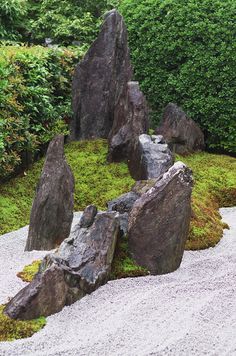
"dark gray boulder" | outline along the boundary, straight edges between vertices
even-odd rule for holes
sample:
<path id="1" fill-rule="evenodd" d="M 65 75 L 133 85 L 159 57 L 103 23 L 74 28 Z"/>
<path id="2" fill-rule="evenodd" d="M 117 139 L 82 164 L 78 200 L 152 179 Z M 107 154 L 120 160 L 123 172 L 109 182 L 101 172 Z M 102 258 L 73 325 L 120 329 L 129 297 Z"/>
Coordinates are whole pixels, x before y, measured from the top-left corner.
<path id="1" fill-rule="evenodd" d="M 169 103 L 165 108 L 162 120 L 160 126 L 157 128 L 156 133 L 164 136 L 164 138 L 167 142 L 172 150 L 178 154 L 186 155 L 198 151 L 204 150 L 205 146 L 204 139 L 204 135 L 200 128 L 192 119 L 188 118 L 182 109 L 175 104 Z"/>
<path id="2" fill-rule="evenodd" d="M 148 116 L 148 109 L 146 100 L 143 94 L 140 90 L 138 82 L 128 82 L 126 89 L 115 107 L 114 116 L 114 120 L 111 132 L 110 132 L 108 141 L 109 145 L 109 149 L 108 158 L 109 161 L 120 161 L 128 159 L 130 154 L 129 153 L 133 150 L 133 146 L 140 135 L 148 132 L 149 125 Z"/>
<path id="3" fill-rule="evenodd" d="M 185 243 L 188 235 L 191 213 L 191 195 L 193 182 L 191 172 L 182 162 L 177 162 L 156 182 L 154 186 L 141 196 L 135 203 L 129 217 L 129 227 L 128 231 L 129 247 L 132 256 L 138 264 L 148 269 L 152 275 L 163 274 L 172 272 L 180 266 L 184 250 Z"/>
<path id="4" fill-rule="evenodd" d="M 155 178 L 160 177 L 164 173 L 173 165 L 174 161 L 174 157 L 168 146 L 165 142 L 162 137 L 150 136 L 142 133 L 139 137 L 134 146 L 129 159 L 128 164 L 131 176 L 137 180 L 143 180 Z"/>
<path id="5" fill-rule="evenodd" d="M 42 273 L 38 273 L 30 284 L 21 290 L 7 305 L 4 310 L 4 314 L 8 315 L 12 319 L 28 320 L 37 318 L 41 316 L 48 316 L 58 312 L 65 306 L 67 293 L 68 293 L 68 287 L 65 280 L 64 270 L 55 264 L 53 264 Z"/>
<path id="6" fill-rule="evenodd" d="M 89 207 L 88 205 L 84 211 L 79 223 L 81 228 L 86 228 L 90 227 L 93 223 L 96 215 L 97 215 L 97 207 L 93 205 L 90 205 Z"/>
<path id="7" fill-rule="evenodd" d="M 58 135 L 50 142 L 47 153 L 41 177 L 37 187 L 35 196 L 31 212 L 28 238 L 25 249 L 26 251 L 37 250 L 50 250 L 56 247 L 65 239 L 69 236 L 73 215 L 74 197 L 73 199 L 74 187 L 74 180 L 72 172 L 65 159 L 64 154 L 64 136 Z"/>
<path id="8" fill-rule="evenodd" d="M 135 202 L 140 196 L 140 195 L 132 191 L 127 193 L 126 193 L 115 199 L 109 202 L 108 203 L 108 211 L 116 211 L 119 213 L 118 217 L 120 224 L 120 230 L 122 235 L 127 235 L 129 214 Z"/>
<path id="9" fill-rule="evenodd" d="M 112 127 L 114 118 L 114 109 L 119 101 L 127 82 L 131 80 L 132 72 L 129 50 L 127 40 L 127 32 L 125 24 L 121 15 L 116 10 L 112 10 L 105 15 L 105 20 L 97 39 L 90 48 L 82 61 L 77 65 L 73 79 L 72 102 L 74 116 L 70 126 L 70 140 L 98 138 L 107 138 Z"/>
<path id="10" fill-rule="evenodd" d="M 135 202 L 135 201 L 141 196 L 136 193 L 132 191 L 127 193 L 126 193 L 115 199 L 109 202 L 108 203 L 108 211 L 116 211 L 122 214 L 127 212 L 128 213 L 130 212 Z"/>
<path id="11" fill-rule="evenodd" d="M 80 299 L 85 295 L 92 292 L 107 281 L 111 270 L 111 266 L 114 254 L 117 238 L 119 234 L 119 222 L 116 212 L 99 213 L 93 217 L 93 222 L 88 228 L 82 227 L 80 221 L 69 236 L 61 245 L 57 253 L 48 255 L 44 259 L 41 265 L 39 272 L 31 283 L 22 290 L 9 302 L 4 311 L 10 318 L 27 320 L 41 316 L 47 316 L 60 311 L 65 305 L 69 305 Z M 87 215 L 88 208 L 85 213 Z"/>

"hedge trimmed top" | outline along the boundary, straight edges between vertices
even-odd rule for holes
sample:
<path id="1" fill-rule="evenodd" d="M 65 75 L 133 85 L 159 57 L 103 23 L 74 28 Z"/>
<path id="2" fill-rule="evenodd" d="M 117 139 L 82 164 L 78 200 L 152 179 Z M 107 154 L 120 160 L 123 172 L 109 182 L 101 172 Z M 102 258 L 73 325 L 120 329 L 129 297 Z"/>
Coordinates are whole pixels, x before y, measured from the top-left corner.
<path id="1" fill-rule="evenodd" d="M 129 33 L 129 38 L 136 79 L 141 82 L 142 89 L 145 93 L 154 111 L 154 123 L 157 124 L 164 106 L 169 102 L 175 102 L 183 107 L 190 117 L 199 123 L 206 135 L 208 147 L 212 149 L 223 150 L 236 153 L 236 28 L 235 24 L 236 12 L 236 0 L 138 0 L 121 0 L 120 9 L 125 18 Z"/>

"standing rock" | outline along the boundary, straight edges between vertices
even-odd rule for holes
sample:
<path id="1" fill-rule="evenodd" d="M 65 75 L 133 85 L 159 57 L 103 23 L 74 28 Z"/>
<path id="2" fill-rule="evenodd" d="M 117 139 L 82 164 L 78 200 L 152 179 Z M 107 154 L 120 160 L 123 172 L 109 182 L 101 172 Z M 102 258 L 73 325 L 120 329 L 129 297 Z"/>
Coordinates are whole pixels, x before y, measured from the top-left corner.
<path id="1" fill-rule="evenodd" d="M 69 236 L 73 215 L 73 209 L 74 201 L 73 197 L 74 187 L 74 179 L 70 168 L 66 162 L 64 155 L 64 136 L 58 134 L 51 142 L 48 148 L 45 162 L 40 180 L 38 184 L 31 212 L 30 221 L 29 232 L 25 250 L 27 251 L 36 250 L 50 250 L 56 247 L 65 239 Z"/>
<path id="2" fill-rule="evenodd" d="M 204 142 L 204 134 L 196 123 L 191 119 L 187 117 L 183 110 L 173 103 L 169 103 L 165 109 L 164 112 L 161 124 L 157 129 L 156 132 L 164 136 L 164 138 L 167 142 L 172 150 L 178 154 L 186 155 L 194 152 L 204 150 L 205 145 Z"/>
<path id="3" fill-rule="evenodd" d="M 141 134 L 133 147 L 128 163 L 131 176 L 137 180 L 144 180 L 148 179 L 157 178 L 167 171 L 174 163 L 174 157 L 168 146 L 165 142 L 162 137 L 152 136 Z"/>
<path id="4" fill-rule="evenodd" d="M 98 37 L 89 50 L 82 61 L 78 65 L 75 71 L 73 82 L 73 97 L 72 101 L 74 116 L 70 128 L 71 133 L 70 138 L 73 140 L 81 139 L 102 138 L 107 138 L 112 127 L 114 118 L 114 109 L 118 102 L 128 82 L 132 76 L 132 70 L 128 45 L 127 40 L 127 31 L 122 17 L 115 9 L 106 14 L 105 20 Z"/>
<path id="5" fill-rule="evenodd" d="M 84 215 L 71 234 L 61 245 L 57 253 L 48 255 L 44 259 L 40 267 L 40 271 L 31 283 L 23 289 L 9 302 L 4 311 L 10 318 L 27 320 L 43 316 L 47 316 L 60 311 L 65 305 L 69 305 L 80 299 L 88 293 L 92 292 L 107 281 L 110 273 L 117 240 L 119 233 L 119 221 L 116 212 L 108 212 L 95 214 L 95 207 L 90 207 L 85 210 Z M 83 224 L 83 220 L 87 222 L 88 212 L 90 216 L 89 224 Z M 89 227 L 84 227 L 85 225 L 89 225 Z"/>
<path id="6" fill-rule="evenodd" d="M 129 158 L 129 152 L 132 151 L 136 141 L 140 135 L 147 132 L 149 127 L 147 102 L 143 94 L 140 90 L 138 82 L 129 82 L 120 99 L 118 103 L 115 108 L 113 126 L 109 136 L 109 146 L 108 161 L 120 161 Z"/>
<path id="7" fill-rule="evenodd" d="M 177 269 L 180 265 L 184 250 L 185 243 L 188 235 L 191 213 L 191 195 L 193 182 L 191 172 L 182 162 L 176 162 L 156 183 L 153 188 L 146 192 L 136 201 L 130 214 L 128 235 L 129 241 L 129 247 L 131 254 L 138 264 L 147 268 L 153 275 L 169 273 Z"/>

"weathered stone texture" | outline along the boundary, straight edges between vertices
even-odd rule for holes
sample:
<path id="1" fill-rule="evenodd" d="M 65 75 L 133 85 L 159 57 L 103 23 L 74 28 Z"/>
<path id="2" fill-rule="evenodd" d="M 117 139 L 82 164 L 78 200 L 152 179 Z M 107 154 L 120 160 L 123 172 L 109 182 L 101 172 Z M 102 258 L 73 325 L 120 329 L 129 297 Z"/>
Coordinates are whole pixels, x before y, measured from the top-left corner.
<path id="1" fill-rule="evenodd" d="M 65 239 L 69 236 L 73 215 L 74 197 L 73 199 L 74 187 L 74 179 L 70 168 L 66 162 L 64 155 L 64 136 L 58 134 L 51 142 L 48 148 L 45 162 L 40 180 L 38 184 L 31 212 L 30 221 L 29 232 L 25 250 L 27 251 L 36 250 L 50 250 L 56 247 Z"/>
<path id="2" fill-rule="evenodd" d="M 145 193 L 136 201 L 130 214 L 128 234 L 129 240 L 129 248 L 132 255 L 138 264 L 145 267 L 153 274 L 162 274 L 169 273 L 177 269 L 181 262 L 184 250 L 185 243 L 188 235 L 191 213 L 191 205 L 192 177 L 191 172 L 182 162 L 177 162 L 157 181 L 153 187 Z"/>

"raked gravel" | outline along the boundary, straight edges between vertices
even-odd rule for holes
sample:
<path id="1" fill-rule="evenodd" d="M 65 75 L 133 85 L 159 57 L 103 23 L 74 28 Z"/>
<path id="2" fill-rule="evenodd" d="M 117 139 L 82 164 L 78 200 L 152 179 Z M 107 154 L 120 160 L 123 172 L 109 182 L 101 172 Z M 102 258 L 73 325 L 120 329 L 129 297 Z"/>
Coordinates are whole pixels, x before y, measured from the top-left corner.
<path id="1" fill-rule="evenodd" d="M 225 208 L 220 210 L 224 221 L 230 225 L 231 229 L 225 231 L 224 237 L 216 247 L 203 251 L 185 252 L 181 267 L 175 272 L 168 275 L 119 280 L 110 282 L 92 294 L 85 297 L 70 307 L 66 307 L 59 313 L 48 318 L 46 327 L 30 338 L 13 342 L 0 343 L 0 356 L 19 356 L 39 356 L 48 355 L 82 356 L 105 355 L 135 356 L 158 355 L 189 356 L 201 355 L 230 356 L 236 355 L 236 208 Z M 46 252 L 37 252 L 25 253 L 24 248 L 27 232 L 27 227 L 0 237 L 0 303 L 4 303 L 25 285 L 16 277 L 16 273 L 33 260 L 42 256 Z M 77 214 L 74 220 L 78 221 L 79 216 Z"/>

